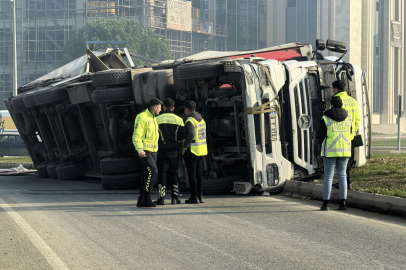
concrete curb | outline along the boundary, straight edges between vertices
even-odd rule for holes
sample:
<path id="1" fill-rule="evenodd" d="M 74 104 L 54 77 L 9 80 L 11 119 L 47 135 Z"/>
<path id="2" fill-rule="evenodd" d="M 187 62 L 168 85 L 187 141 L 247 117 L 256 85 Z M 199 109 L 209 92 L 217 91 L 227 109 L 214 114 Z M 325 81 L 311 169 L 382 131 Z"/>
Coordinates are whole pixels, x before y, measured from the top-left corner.
<path id="1" fill-rule="evenodd" d="M 406 198 L 401 198 L 376 194 L 347 190 L 347 202 L 348 206 L 369 210 L 386 213 L 403 216 L 406 217 Z M 323 200 L 323 186 L 305 182 L 291 180 L 287 180 L 283 190 L 286 196 L 290 196 L 296 198 L 303 196 L 309 196 L 319 200 Z M 334 188 L 333 187 L 330 198 L 334 202 L 339 202 L 339 190 Z"/>

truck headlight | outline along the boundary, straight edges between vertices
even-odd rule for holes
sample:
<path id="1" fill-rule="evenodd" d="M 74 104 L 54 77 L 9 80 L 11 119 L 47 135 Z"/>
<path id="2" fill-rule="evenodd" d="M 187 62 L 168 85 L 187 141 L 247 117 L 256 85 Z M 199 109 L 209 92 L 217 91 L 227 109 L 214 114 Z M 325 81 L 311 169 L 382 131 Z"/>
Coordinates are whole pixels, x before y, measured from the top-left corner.
<path id="1" fill-rule="evenodd" d="M 269 164 L 266 166 L 267 174 L 268 186 L 275 186 L 279 184 L 279 172 L 277 164 Z"/>
<path id="2" fill-rule="evenodd" d="M 262 184 L 262 171 L 258 170 L 257 173 L 257 182 L 260 184 Z"/>

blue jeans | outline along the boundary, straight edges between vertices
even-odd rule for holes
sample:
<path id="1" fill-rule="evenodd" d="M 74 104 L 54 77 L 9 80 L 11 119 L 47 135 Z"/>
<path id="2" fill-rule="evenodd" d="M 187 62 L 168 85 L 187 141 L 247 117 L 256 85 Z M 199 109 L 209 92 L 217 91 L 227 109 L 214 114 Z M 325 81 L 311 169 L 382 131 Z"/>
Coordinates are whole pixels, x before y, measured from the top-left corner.
<path id="1" fill-rule="evenodd" d="M 347 157 L 323 157 L 324 169 L 325 178 L 324 179 L 323 196 L 323 200 L 330 200 L 331 191 L 334 174 L 334 170 L 337 165 L 337 174 L 339 182 L 339 187 L 340 199 L 347 199 L 347 190 L 346 171 L 347 165 L 349 158 Z"/>

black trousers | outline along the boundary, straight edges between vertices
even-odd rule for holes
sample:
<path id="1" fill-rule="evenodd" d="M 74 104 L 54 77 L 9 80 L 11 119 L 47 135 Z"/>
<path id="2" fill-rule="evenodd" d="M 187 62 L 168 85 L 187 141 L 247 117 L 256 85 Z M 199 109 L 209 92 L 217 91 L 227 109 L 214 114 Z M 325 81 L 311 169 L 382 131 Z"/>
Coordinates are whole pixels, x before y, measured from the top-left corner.
<path id="1" fill-rule="evenodd" d="M 203 165 L 204 157 L 202 156 L 197 156 L 192 153 L 191 154 L 190 148 L 185 152 L 184 157 L 185 163 L 188 175 L 190 187 L 191 197 L 195 198 L 203 192 Z"/>
<path id="2" fill-rule="evenodd" d="M 163 148 L 158 151 L 158 158 L 157 162 L 158 172 L 158 184 L 161 184 L 162 186 L 166 186 L 168 180 L 171 185 L 176 186 L 178 185 L 178 173 L 180 158 L 180 149 L 168 148 L 167 149 Z"/>
<path id="3" fill-rule="evenodd" d="M 158 175 L 158 170 L 156 165 L 157 157 L 157 153 L 155 152 L 151 152 L 145 151 L 146 155 L 147 156 L 143 158 L 139 157 L 140 162 L 142 166 L 141 177 L 142 184 L 140 192 L 147 191 L 145 192 L 150 192 L 152 189 Z"/>
<path id="4" fill-rule="evenodd" d="M 347 182 L 347 186 L 352 183 L 351 182 L 350 172 L 355 163 L 354 156 L 354 147 L 352 147 L 351 152 L 351 158 L 350 158 L 348 163 L 347 165 L 346 174 Z"/>

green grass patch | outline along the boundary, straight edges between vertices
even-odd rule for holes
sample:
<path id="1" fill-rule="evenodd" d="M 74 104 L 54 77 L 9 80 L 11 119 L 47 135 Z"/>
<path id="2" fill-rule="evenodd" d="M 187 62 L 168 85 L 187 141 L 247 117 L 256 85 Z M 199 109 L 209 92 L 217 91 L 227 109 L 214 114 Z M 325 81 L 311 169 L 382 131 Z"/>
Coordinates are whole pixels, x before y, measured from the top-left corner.
<path id="1" fill-rule="evenodd" d="M 351 172 L 351 179 L 354 192 L 355 191 L 359 191 L 406 198 L 406 153 L 400 154 L 372 154 L 371 158 L 364 166 L 357 168 L 353 168 Z M 313 180 L 318 184 L 323 184 L 324 176 L 320 179 Z M 338 182 L 336 175 L 333 182 Z"/>
<path id="2" fill-rule="evenodd" d="M 398 142 L 398 140 L 396 139 L 393 139 L 389 140 L 372 140 L 372 147 L 375 146 L 397 146 Z M 406 146 L 406 139 L 401 139 L 401 146 L 404 147 Z"/>
<path id="3" fill-rule="evenodd" d="M 14 156 L 12 157 L 0 157 L 0 163 L 32 163 L 32 161 L 31 157 L 27 156 Z"/>

